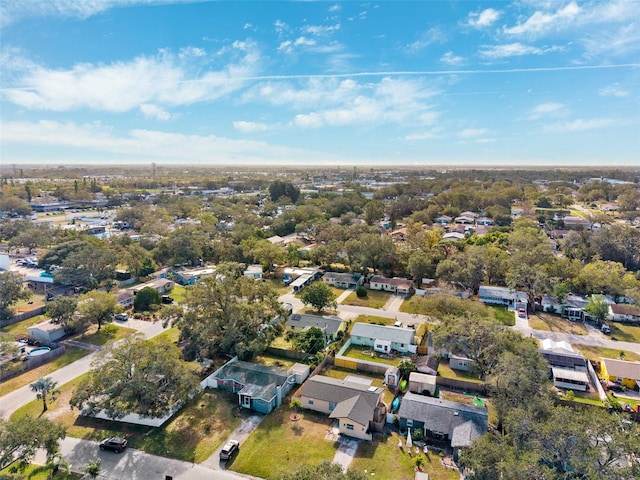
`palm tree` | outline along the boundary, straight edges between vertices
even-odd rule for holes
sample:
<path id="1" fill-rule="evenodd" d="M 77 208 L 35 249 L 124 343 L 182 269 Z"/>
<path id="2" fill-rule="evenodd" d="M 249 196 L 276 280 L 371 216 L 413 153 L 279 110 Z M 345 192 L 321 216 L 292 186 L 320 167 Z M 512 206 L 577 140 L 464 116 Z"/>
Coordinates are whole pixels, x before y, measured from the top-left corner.
<path id="1" fill-rule="evenodd" d="M 51 470 L 50 477 L 48 478 L 53 478 L 58 471 L 61 466 L 67 471 L 67 477 L 70 473 L 70 464 L 64 460 L 61 453 L 56 453 L 51 456 L 49 456 L 46 463 L 46 467 Z"/>
<path id="2" fill-rule="evenodd" d="M 84 468 L 84 472 L 92 478 L 97 478 L 100 472 L 101 466 L 101 459 L 97 459 L 89 462 L 89 464 Z"/>
<path id="3" fill-rule="evenodd" d="M 30 385 L 31 390 L 37 393 L 37 399 L 42 399 L 43 405 L 43 411 L 48 411 L 47 400 L 47 396 L 51 401 L 55 401 L 60 391 L 57 387 L 57 382 L 53 381 L 50 377 L 41 378 L 34 383 Z"/>

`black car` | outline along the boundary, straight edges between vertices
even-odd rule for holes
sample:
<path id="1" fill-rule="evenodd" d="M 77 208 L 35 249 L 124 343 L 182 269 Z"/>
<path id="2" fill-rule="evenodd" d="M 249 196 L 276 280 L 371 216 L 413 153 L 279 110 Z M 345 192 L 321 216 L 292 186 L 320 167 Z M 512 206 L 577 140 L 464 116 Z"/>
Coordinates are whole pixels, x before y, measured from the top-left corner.
<path id="1" fill-rule="evenodd" d="M 239 442 L 236 440 L 230 440 L 225 443 L 222 449 L 219 456 L 221 460 L 229 460 L 239 448 Z"/>
<path id="2" fill-rule="evenodd" d="M 174 301 L 175 300 L 171 297 L 167 295 L 162 295 L 161 300 L 163 304 L 172 304 Z"/>
<path id="3" fill-rule="evenodd" d="M 114 451 L 118 453 L 122 452 L 128 446 L 128 441 L 125 439 L 117 437 L 112 437 L 103 440 L 100 444 L 100 450 L 110 450 Z"/>

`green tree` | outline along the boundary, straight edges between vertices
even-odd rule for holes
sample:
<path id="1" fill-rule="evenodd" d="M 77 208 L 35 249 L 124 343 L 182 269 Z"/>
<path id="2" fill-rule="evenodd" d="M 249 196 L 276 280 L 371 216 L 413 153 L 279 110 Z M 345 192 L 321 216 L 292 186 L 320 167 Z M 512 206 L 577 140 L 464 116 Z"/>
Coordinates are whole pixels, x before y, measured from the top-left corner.
<path id="1" fill-rule="evenodd" d="M 337 308 L 337 304 L 335 300 L 336 297 L 331 288 L 323 282 L 315 282 L 305 288 L 300 295 L 300 299 L 304 304 L 313 306 L 319 312 L 328 307 Z"/>
<path id="2" fill-rule="evenodd" d="M 599 324 L 603 322 L 608 316 L 609 308 L 609 304 L 605 298 L 601 295 L 593 295 L 587 299 L 587 304 L 583 310 Z"/>
<path id="3" fill-rule="evenodd" d="M 117 304 L 115 295 L 102 291 L 95 290 L 82 295 L 79 297 L 77 309 L 78 313 L 85 324 L 96 323 L 99 331 L 104 323 L 110 321 L 117 308 Z"/>
<path id="4" fill-rule="evenodd" d="M 150 287 L 145 287 L 136 294 L 134 298 L 134 309 L 139 312 L 147 311 L 161 304 L 161 296 L 159 292 L 154 288 Z"/>
<path id="5" fill-rule="evenodd" d="M 365 204 L 364 209 L 364 218 L 367 224 L 371 226 L 376 224 L 380 220 L 384 214 L 385 207 L 383 202 L 379 200 L 371 200 Z"/>
<path id="6" fill-rule="evenodd" d="M 121 341 L 102 351 L 92 363 L 92 368 L 73 393 L 70 405 L 80 410 L 82 414 L 90 415 L 102 410 L 111 418 L 118 419 L 129 413 L 136 413 L 143 417 L 159 417 L 165 415 L 174 404 L 186 401 L 198 388 L 199 384 L 197 378 L 185 363 L 181 361 L 181 353 L 176 347 L 153 343 L 134 337 Z"/>
<path id="7" fill-rule="evenodd" d="M 0 320 L 5 320 L 9 319 L 13 316 L 13 312 L 11 306 L 20 301 L 28 299 L 31 295 L 29 291 L 23 289 L 22 284 L 23 280 L 21 276 L 15 273 L 8 271 L 0 272 Z"/>
<path id="8" fill-rule="evenodd" d="M 262 352 L 281 331 L 281 324 L 272 322 L 276 317 L 283 315 L 282 307 L 278 299 L 277 293 L 269 283 L 256 281 L 243 275 L 240 265 L 235 263 L 220 263 L 215 274 L 205 278 L 199 283 L 189 288 L 185 295 L 183 314 L 172 312 L 171 318 L 167 322 L 180 328 L 180 339 L 185 342 L 185 354 L 187 358 L 210 358 L 219 354 L 238 355 L 242 358 L 249 358 Z"/>
<path id="9" fill-rule="evenodd" d="M 20 349 L 16 343 L 14 337 L 8 334 L 0 333 L 0 373 L 9 372 L 15 372 L 20 371 L 23 363 L 18 360 L 20 355 Z"/>
<path id="10" fill-rule="evenodd" d="M 84 472 L 92 478 L 96 478 L 99 476 L 101 468 L 101 459 L 97 459 L 89 462 L 87 466 L 83 469 Z"/>
<path id="11" fill-rule="evenodd" d="M 313 354 L 323 350 L 326 345 L 325 335 L 323 331 L 320 327 L 313 326 L 297 334 L 293 338 L 293 344 L 297 351 Z M 322 319 L 320 316 L 318 324 L 322 325 Z"/>
<path id="12" fill-rule="evenodd" d="M 403 359 L 398 363 L 398 368 L 403 378 L 408 379 L 410 373 L 416 371 L 416 366 L 412 359 Z"/>
<path id="13" fill-rule="evenodd" d="M 44 377 L 39 379 L 35 382 L 30 385 L 31 390 L 35 392 L 38 399 L 42 400 L 43 406 L 43 412 L 48 410 L 47 398 L 48 399 L 53 402 L 55 401 L 60 391 L 57 387 L 57 382 L 53 381 L 52 377 Z"/>
<path id="14" fill-rule="evenodd" d="M 29 415 L 19 417 L 6 420 L 0 417 L 0 470 L 15 461 L 28 463 L 32 459 L 39 448 L 44 448 L 50 458 L 58 451 L 58 441 L 66 437 L 66 431 L 64 427 L 44 417 L 34 417 Z"/>
<path id="15" fill-rule="evenodd" d="M 289 181 L 279 180 L 275 180 L 269 187 L 269 192 L 271 201 L 276 202 L 283 197 L 288 197 L 291 202 L 295 204 L 298 199 L 300 194 L 300 190 L 296 187 Z"/>
<path id="16" fill-rule="evenodd" d="M 149 276 L 157 270 L 157 266 L 153 260 L 149 257 L 145 257 L 142 261 L 138 274 L 143 277 Z"/>
<path id="17" fill-rule="evenodd" d="M 46 307 L 46 313 L 54 322 L 62 325 L 68 333 L 74 332 L 77 327 L 76 323 L 74 322 L 74 318 L 78 302 L 76 298 L 73 297 L 61 296 L 49 302 Z"/>
<path id="18" fill-rule="evenodd" d="M 54 477 L 62 466 L 66 471 L 68 477 L 70 473 L 70 464 L 64 460 L 63 455 L 59 453 L 55 453 L 52 455 L 47 457 L 46 468 L 51 470 L 50 478 L 54 478 Z"/>
<path id="19" fill-rule="evenodd" d="M 302 406 L 302 404 L 301 400 L 297 397 L 292 397 L 289 404 L 289 408 L 293 409 L 295 413 L 296 415 Z"/>

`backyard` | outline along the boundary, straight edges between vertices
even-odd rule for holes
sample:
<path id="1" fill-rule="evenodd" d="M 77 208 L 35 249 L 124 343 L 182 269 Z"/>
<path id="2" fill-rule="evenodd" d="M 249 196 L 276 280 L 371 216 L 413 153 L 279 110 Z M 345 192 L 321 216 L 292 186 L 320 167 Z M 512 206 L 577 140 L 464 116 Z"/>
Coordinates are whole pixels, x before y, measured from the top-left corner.
<path id="1" fill-rule="evenodd" d="M 349 375 L 366 378 L 372 380 L 371 386 L 382 387 L 386 390 L 383 396 L 383 401 L 388 405 L 390 405 L 394 397 L 394 393 L 389 388 L 384 385 L 384 380 L 382 376 L 383 375 L 369 374 L 365 372 L 361 372 L 339 368 L 333 367 L 327 367 L 320 373 L 322 375 L 338 379 L 344 379 Z"/>
<path id="2" fill-rule="evenodd" d="M 557 315 L 544 312 L 537 312 L 529 316 L 529 323 L 530 327 L 537 330 L 541 330 L 555 332 L 576 334 L 577 335 L 587 335 L 587 327 L 582 323 L 576 322 L 572 322 Z"/>
<path id="3" fill-rule="evenodd" d="M 12 335 L 17 338 L 22 337 L 28 336 L 28 327 L 32 326 L 50 319 L 50 318 L 44 315 L 38 315 L 0 328 L 0 332 Z"/>
<path id="4" fill-rule="evenodd" d="M 461 380 L 479 384 L 483 383 L 482 380 L 478 379 L 477 376 L 470 372 L 455 370 L 451 369 L 447 361 L 441 361 L 438 367 L 438 374 L 445 378 L 449 378 L 457 380 Z"/>
<path id="5" fill-rule="evenodd" d="M 378 309 L 382 308 L 387 302 L 391 298 L 392 294 L 386 292 L 367 290 L 367 296 L 362 298 L 358 297 L 355 291 L 351 292 L 344 301 L 340 302 L 344 305 L 348 305 L 373 308 Z"/>
<path id="6" fill-rule="evenodd" d="M 392 356 L 376 352 L 370 347 L 365 347 L 357 345 L 350 345 L 344 354 L 344 356 L 360 360 L 364 360 L 395 366 L 397 366 L 402 357 L 400 356 Z M 410 356 L 405 358 L 411 358 Z"/>

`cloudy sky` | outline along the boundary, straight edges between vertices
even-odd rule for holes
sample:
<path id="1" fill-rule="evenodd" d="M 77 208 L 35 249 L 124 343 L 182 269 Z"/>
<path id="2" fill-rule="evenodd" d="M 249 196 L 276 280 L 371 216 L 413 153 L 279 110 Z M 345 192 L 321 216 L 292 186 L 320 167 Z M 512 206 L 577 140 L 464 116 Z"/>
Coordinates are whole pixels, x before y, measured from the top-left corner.
<path id="1" fill-rule="evenodd" d="M 640 0 L 568 0 L 361 2 L 288 1 L 70 0 L 1 0 L 0 5 L 0 160 L 3 164 L 122 163 L 203 164 L 366 165 L 640 165 Z"/>

